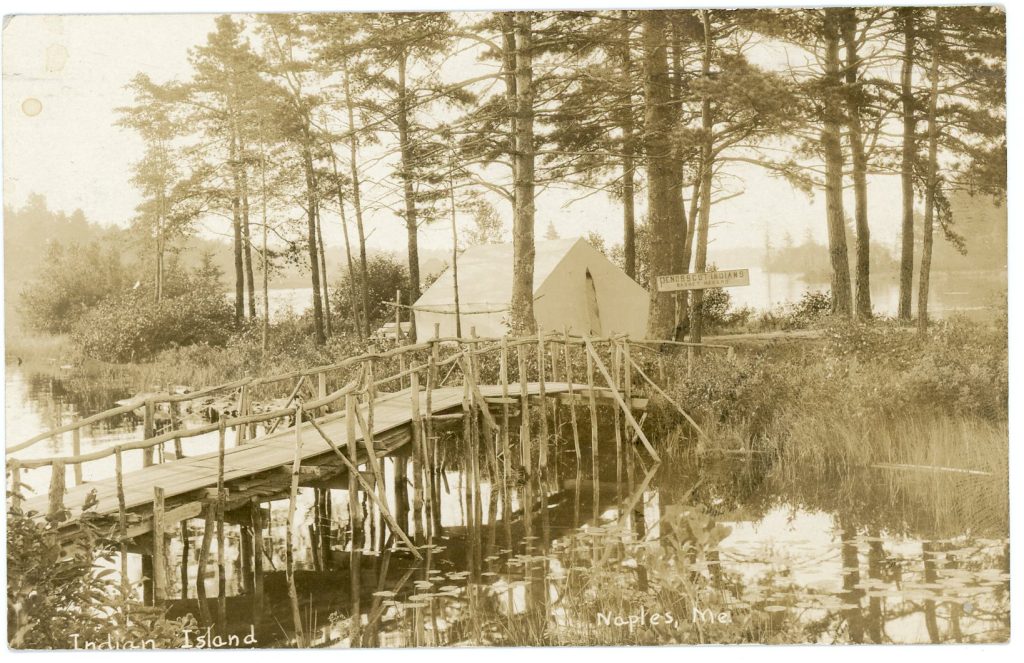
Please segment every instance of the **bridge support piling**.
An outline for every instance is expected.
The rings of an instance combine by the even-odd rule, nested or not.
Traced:
[[[211,500],[205,505],[204,514],[204,530],[199,552],[196,577],[196,592],[201,624],[208,626],[212,626],[212,619],[207,601],[206,580],[210,549],[211,549],[215,526],[216,502]]]
[[[346,418],[346,449],[351,466],[348,475],[348,504],[350,532],[350,600],[351,608],[350,641],[353,645],[358,642],[361,618],[360,613],[360,581],[361,551],[363,543],[363,520],[358,492],[358,452],[356,442],[356,400],[354,395],[350,394],[345,396]]]
[[[544,335],[538,332],[537,361],[539,392],[539,410],[540,426],[539,455],[538,464],[541,471],[546,470],[548,462],[547,458],[549,441],[547,413],[546,384],[546,352]]]
[[[592,466],[592,479],[596,486],[599,479],[598,470],[599,439],[596,394],[595,393],[594,364],[592,355],[585,348],[584,352],[587,362],[587,378],[591,431],[590,441]]]
[[[181,520],[180,527],[180,536],[182,544],[182,548],[180,570],[180,584],[181,598],[183,601],[188,599],[188,582],[189,576],[188,572],[189,562],[190,543],[189,528],[189,519]]]
[[[565,375],[568,388],[570,415],[570,420],[577,463],[581,461],[581,453],[574,387],[574,381],[572,369],[572,363],[570,355],[570,347],[568,329],[567,326],[564,330],[564,345],[563,349],[564,355]]]
[[[525,470],[527,475],[531,474],[532,454],[530,435],[530,428],[527,376],[526,345],[518,344],[517,351],[518,374],[520,391],[520,447],[521,465]]]
[[[252,502],[250,506],[253,544],[253,577],[252,581],[253,593],[253,623],[258,625],[261,621],[263,614],[264,592],[264,551],[263,530],[264,526],[263,517],[263,510],[258,502]]]
[[[302,434],[301,436],[302,410],[300,406],[295,408],[295,448],[291,474],[289,497],[288,516],[286,526],[286,573],[287,589],[291,610],[293,625],[297,647],[302,647],[305,641],[294,575],[294,524],[301,467]]]
[[[167,600],[167,549],[165,513],[165,489],[159,486],[154,486],[154,492],[152,534],[152,560],[153,598],[156,605],[164,605]]]
[[[217,607],[217,617],[218,627],[223,631],[226,627],[226,572],[225,509],[226,495],[224,482],[225,475],[226,423],[223,417],[220,421],[218,441],[218,468],[216,517],[217,537],[217,578],[218,584]]]

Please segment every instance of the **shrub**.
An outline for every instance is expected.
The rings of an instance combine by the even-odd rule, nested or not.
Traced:
[[[7,553],[8,645],[15,649],[70,649],[88,642],[103,643],[109,638],[115,642],[133,641],[157,648],[177,648],[181,646],[183,630],[195,628],[191,616],[178,620],[168,620],[159,611],[143,610],[129,597],[122,596],[111,570],[112,550],[97,546],[99,532],[88,518],[83,519],[83,528],[75,545],[65,548],[52,533],[49,525],[15,508],[7,512]],[[105,570],[97,563],[102,560],[106,562]]]
[[[157,353],[167,348],[200,344],[223,346],[233,332],[234,320],[232,307],[224,295],[215,271],[201,270],[190,274],[181,274],[168,283],[162,300],[156,303],[151,288],[142,286],[106,299],[79,320],[72,330],[72,337],[87,356],[105,361],[116,362],[141,361],[150,359]]]

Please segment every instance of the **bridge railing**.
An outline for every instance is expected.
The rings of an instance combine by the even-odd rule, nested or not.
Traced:
[[[469,337],[440,337],[435,326],[435,336],[427,341],[354,356],[335,363],[264,377],[249,377],[187,393],[152,394],[41,433],[5,450],[16,496],[22,469],[52,467],[50,485],[51,509],[61,509],[60,498],[65,489],[66,467],[71,466],[75,485],[83,484],[82,465],[113,456],[120,475],[123,452],[142,451],[144,467],[167,458],[166,444],[174,443],[174,458],[183,458],[182,440],[218,432],[223,446],[226,429],[234,429],[238,445],[257,435],[257,426],[262,424],[267,435],[284,423],[291,426],[297,413],[319,422],[344,414],[331,412],[331,406],[353,394],[371,401],[382,387],[414,388],[415,393],[425,383],[429,405],[431,391],[461,377],[475,400],[484,401],[477,388],[486,375],[486,381],[503,386],[500,400],[506,425],[508,404],[519,401],[524,414],[529,410],[526,381],[539,382],[542,415],[545,407],[545,383],[568,383],[568,400],[573,409],[573,433],[578,456],[579,447],[575,405],[585,397],[574,393],[574,386],[583,376],[573,371],[585,362],[589,404],[595,406],[595,365],[634,432],[654,458],[658,456],[631,413],[633,396],[649,388],[672,400],[630,353],[630,348],[654,352],[662,383],[665,375],[663,347],[686,347],[689,360],[696,349],[733,353],[730,346],[630,339],[626,334],[600,338],[552,332],[525,337],[477,337],[474,330]],[[143,409],[143,439],[118,443],[83,454],[81,448],[81,429]],[[237,399],[236,410],[208,424],[193,427],[179,426],[177,406],[221,394]],[[68,432],[72,434],[71,455],[20,459],[11,455]],[[283,405],[256,412],[255,391],[289,381],[295,381]],[[156,410],[166,404],[170,413],[169,430],[157,431]],[[331,377],[348,381],[341,388],[328,392]],[[508,450],[507,424],[500,441]],[[509,354],[516,354],[514,381]],[[674,406],[696,427],[696,423],[678,405]],[[486,359],[497,357],[497,364],[484,365]],[[418,408],[418,392],[414,394],[413,409]],[[519,387],[520,394],[512,394],[512,385]],[[546,428],[546,416],[541,417],[541,426]]]

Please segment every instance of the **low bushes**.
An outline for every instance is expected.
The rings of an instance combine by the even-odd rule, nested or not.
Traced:
[[[173,289],[168,288],[168,294],[157,303],[150,288],[139,287],[105,299],[80,318],[72,330],[72,338],[86,356],[109,362],[147,361],[166,348],[199,344],[222,347],[230,337],[234,328],[233,310],[222,292],[218,280],[200,272],[181,276]]]

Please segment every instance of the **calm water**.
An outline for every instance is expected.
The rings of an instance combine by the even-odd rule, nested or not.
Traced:
[[[932,277],[929,305],[933,317],[944,317],[955,313],[979,320],[990,320],[1006,308],[1007,275],[1005,271],[954,273],[935,272]],[[827,280],[809,280],[795,274],[768,272],[755,266],[750,268],[750,286],[728,288],[734,308],[746,306],[758,311],[770,310],[798,300],[808,291],[826,291],[831,287]],[[897,312],[899,288],[897,274],[879,274],[873,276],[871,286],[873,309],[877,315],[894,316]],[[288,312],[300,313],[311,307],[311,287],[270,290],[270,312],[272,317],[284,315]],[[916,310],[916,293],[914,304]]]
[[[360,556],[359,645],[388,645],[762,641],[767,642],[868,642],[1003,641],[1009,634],[1008,528],[1005,510],[1006,478],[867,470],[829,477],[774,466],[758,459],[681,460],[650,467],[643,458],[617,471],[613,437],[605,429],[599,443],[599,477],[591,475],[589,440],[583,439],[583,464],[576,463],[565,410],[560,412],[561,433],[548,477],[519,483],[509,492],[510,518],[500,493],[483,477],[477,498],[461,469],[464,456],[458,436],[442,435],[441,530],[422,550],[423,562],[400,550],[380,552],[381,516],[367,503],[364,524],[368,537]],[[312,490],[303,489],[297,520],[297,583],[307,630],[315,646],[350,646],[353,626],[349,568],[351,543],[346,491],[332,490],[330,570],[316,570],[311,552]],[[15,442],[68,419],[72,413],[87,416],[130,394],[113,386],[80,385],[73,380],[26,374],[9,365],[6,375],[8,440]],[[261,647],[287,645],[290,620],[283,576],[286,503],[273,504],[267,584],[268,616],[255,627]],[[250,603],[241,593],[238,529],[229,526],[228,563],[229,609],[237,632],[248,632]],[[83,451],[140,435],[141,422],[128,416],[83,437]],[[935,492],[957,491],[958,513],[939,512]],[[176,596],[181,548],[176,540],[171,549],[171,596]],[[70,439],[40,445],[31,455],[69,452]],[[35,470],[24,477],[30,485],[45,492],[47,470]],[[195,440],[185,453],[213,450],[216,439]],[[85,478],[111,475],[101,461],[86,469]],[[695,592],[704,616],[693,616],[686,592]],[[396,508],[394,482],[388,479],[390,508]],[[175,607],[175,614],[196,610],[192,602]],[[139,559],[132,555],[133,580],[140,576]],[[191,555],[198,549],[199,530],[193,528]],[[208,593],[216,595],[216,578],[206,578]],[[395,464],[389,461],[384,471],[393,478]],[[194,568],[189,593],[194,596]]]

